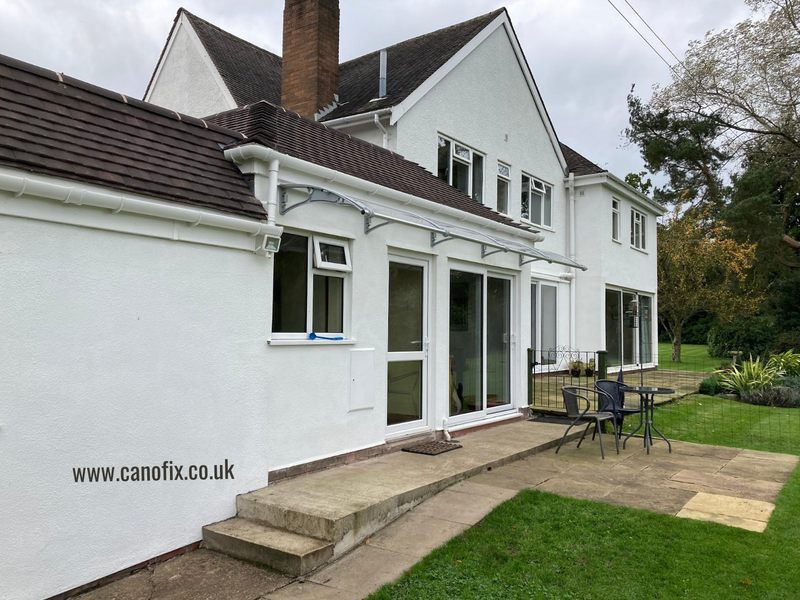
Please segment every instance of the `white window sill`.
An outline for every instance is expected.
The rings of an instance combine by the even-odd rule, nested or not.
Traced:
[[[612,242],[616,243],[620,245],[622,245],[622,242],[620,240],[612,238]]]
[[[273,346],[311,346],[356,345],[357,340],[351,338],[342,340],[324,340],[319,338],[314,340],[306,339],[272,339],[267,341],[268,345]]]
[[[645,254],[649,254],[649,252],[645,249],[638,248],[633,245],[631,245],[630,248],[638,252]]]

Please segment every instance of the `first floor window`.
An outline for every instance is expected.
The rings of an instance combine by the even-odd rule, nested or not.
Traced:
[[[550,227],[552,224],[552,186],[532,177],[523,174],[522,178],[521,207],[522,217],[527,219],[536,224]]]
[[[631,211],[631,245],[637,249],[646,250],[646,239],[645,235],[646,223],[646,219],[645,215],[633,209]]]
[[[439,136],[438,143],[437,176],[462,192],[479,202],[483,203],[483,182],[484,156],[468,147],[452,140]]]
[[[497,188],[497,211],[504,214],[509,214],[510,175],[510,167],[502,163],[498,163]]]
[[[620,220],[619,205],[619,201],[615,199],[612,199],[612,240],[619,241],[619,230]]]
[[[348,241],[283,233],[280,251],[274,255],[272,332],[290,334],[327,333],[344,334],[344,310],[347,272],[351,270]]]

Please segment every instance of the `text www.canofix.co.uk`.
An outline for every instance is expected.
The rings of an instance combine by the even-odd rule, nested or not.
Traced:
[[[204,480],[221,480],[234,479],[233,469],[234,464],[225,459],[224,464],[214,465],[189,465],[174,465],[172,461],[164,461],[161,465],[122,467],[117,472],[116,467],[88,467],[72,468],[75,483],[90,482],[126,482]]]

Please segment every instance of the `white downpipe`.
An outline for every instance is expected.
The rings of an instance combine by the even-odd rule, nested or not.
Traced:
[[[140,199],[83,188],[52,183],[34,176],[21,177],[0,172],[0,189],[10,192],[17,197],[25,195],[58,201],[66,204],[85,205],[109,210],[113,213],[123,212],[144,215],[189,223],[191,227],[200,225],[248,233],[253,236],[270,234],[280,236],[283,228],[260,221],[224,215],[200,209],[187,208],[176,204]]]
[[[254,143],[225,150],[224,156],[238,165],[252,159],[268,162],[277,158],[284,167],[295,169],[326,180],[330,183],[337,183],[358,189],[369,195],[380,195],[404,204],[421,208],[435,214],[441,214],[456,220],[474,223],[486,229],[497,231],[509,236],[526,239],[533,243],[543,241],[544,237],[539,234],[519,229],[431,201],[427,200],[377,184],[281,153],[272,149]]]
[[[388,148],[388,135],[387,131],[380,121],[379,115],[375,113],[374,118],[374,123],[382,133],[383,139],[382,137],[383,143],[383,148]]]
[[[574,261],[576,254],[576,209],[575,186],[574,173],[570,172],[568,178],[569,200],[569,240],[568,257]],[[574,268],[570,268],[570,299],[570,348],[576,348],[576,282],[577,270]]]
[[[279,161],[277,158],[269,161],[269,172],[267,202],[267,221],[269,225],[275,225],[276,221],[276,216],[278,209],[278,183]]]

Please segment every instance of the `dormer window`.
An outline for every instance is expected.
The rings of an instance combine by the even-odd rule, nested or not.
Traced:
[[[451,185],[479,202],[483,203],[483,182],[484,156],[471,148],[449,139],[438,136],[438,155],[437,176]]]

